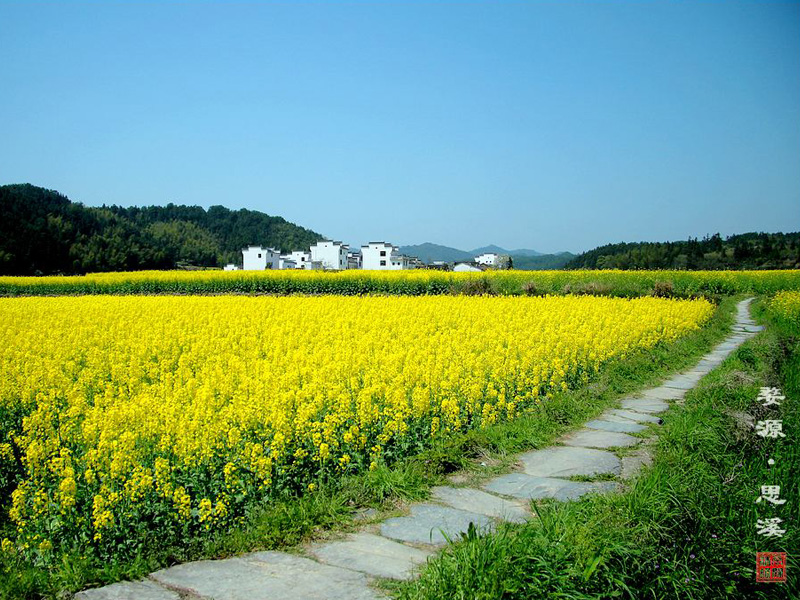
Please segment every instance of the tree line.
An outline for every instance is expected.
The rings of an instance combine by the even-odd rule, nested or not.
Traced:
[[[687,241],[623,243],[604,245],[579,255],[566,264],[567,269],[657,269],[700,270],[749,269],[800,269],[800,232],[788,233],[759,233],[753,232],[730,236],[724,239],[718,233],[701,239],[690,237]]]
[[[0,275],[78,274],[93,272],[175,268],[181,266],[199,266],[218,267],[230,262],[241,262],[241,248],[252,243],[270,246],[286,252],[305,249],[323,237],[319,234],[291,223],[282,218],[250,210],[231,210],[222,206],[202,207],[170,204],[163,206],[125,207],[116,206],[88,207],[70,200],[58,192],[27,184],[0,185]]]

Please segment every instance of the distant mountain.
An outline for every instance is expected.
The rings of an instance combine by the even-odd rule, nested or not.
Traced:
[[[487,246],[475,249],[469,252],[474,256],[476,256],[485,253],[505,254],[513,256],[522,256],[531,257],[544,255],[536,250],[528,249],[507,250],[501,247],[494,245]]]
[[[260,244],[286,251],[306,249],[323,236],[291,223],[282,218],[248,210],[230,210],[222,206],[203,207],[177,205],[134,207],[105,206],[97,208],[73,202],[58,192],[27,184],[0,185],[0,275],[64,274],[93,272],[175,268],[179,263],[200,266],[217,266],[241,260],[241,247],[250,244]]]
[[[470,261],[480,254],[492,252],[499,254],[508,254],[512,256],[514,268],[524,270],[535,270],[558,269],[563,268],[566,263],[576,257],[567,251],[555,254],[543,254],[534,250],[524,249],[509,251],[495,245],[486,246],[469,251],[465,251],[454,248],[428,242],[419,245],[401,246],[400,251],[404,254],[418,257],[424,262],[429,263],[436,261],[454,262],[463,261]]]
[[[399,251],[405,255],[415,256],[424,262],[429,263],[436,261],[454,262],[459,261],[469,261],[474,258],[475,254],[454,248],[428,242],[419,245],[401,246]]]

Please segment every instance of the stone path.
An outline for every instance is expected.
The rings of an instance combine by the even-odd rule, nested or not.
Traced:
[[[234,558],[191,562],[157,571],[144,581],[119,583],[78,593],[75,600],[258,600],[262,599],[307,600],[370,600],[386,597],[371,584],[377,577],[401,580],[414,578],[419,566],[450,540],[457,539],[473,524],[479,531],[490,531],[500,520],[520,522],[530,518],[529,505],[531,499],[575,500],[591,492],[607,492],[620,488],[620,480],[632,477],[652,460],[644,445],[616,454],[619,449],[632,448],[645,440],[635,435],[663,422],[657,415],[669,409],[669,403],[680,399],[736,348],[763,328],[749,318],[749,299],[738,304],[736,322],[729,337],[708,354],[692,369],[676,375],[661,385],[620,400],[620,408],[610,409],[560,440],[559,445],[519,455],[519,471],[496,477],[484,483],[481,489],[444,486],[433,488],[431,501],[410,506],[410,515],[392,518],[336,540],[313,543],[300,550],[303,555],[278,552],[258,552]]]

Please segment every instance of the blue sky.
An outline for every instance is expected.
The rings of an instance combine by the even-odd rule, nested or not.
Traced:
[[[608,242],[681,239],[713,232],[800,231],[800,2],[652,2],[632,1],[420,2],[7,2],[0,0],[0,183],[28,182],[57,190],[87,204],[163,204],[169,202],[261,210],[354,244],[382,238],[402,245],[431,241],[466,249],[493,243],[509,248],[581,251]]]

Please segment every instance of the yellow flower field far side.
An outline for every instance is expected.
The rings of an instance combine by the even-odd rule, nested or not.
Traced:
[[[159,527],[176,535],[224,527],[242,516],[245,508],[284,489],[312,489],[322,478],[370,468],[428,445],[434,438],[511,419],[553,393],[585,383],[604,363],[676,339],[702,326],[714,312],[707,300],[625,299],[585,296],[545,297],[487,297],[441,296],[407,297],[88,296],[0,299],[0,489],[12,497],[3,499],[18,533],[3,546],[46,559],[69,544],[84,544],[109,555],[123,543],[127,549]]]

